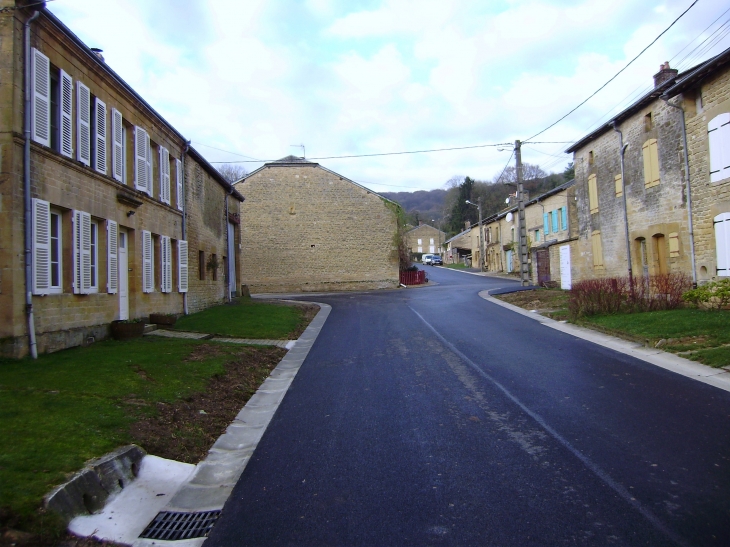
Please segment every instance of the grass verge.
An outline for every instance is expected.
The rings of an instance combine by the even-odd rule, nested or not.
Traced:
[[[636,339],[645,340],[648,345],[657,346],[666,351],[672,352],[713,367],[721,367],[730,365],[730,314],[729,310],[703,310],[691,308],[640,313],[591,316],[582,318],[580,323],[588,327],[597,326],[603,331]]]
[[[451,269],[464,270],[469,268],[464,264],[462,263],[457,263],[455,264],[444,264],[443,267]]]
[[[287,339],[291,336],[296,339],[320,309],[316,306],[306,304],[296,305],[283,305],[278,303],[260,302],[249,299],[237,299],[233,303],[217,306],[180,318],[174,326],[175,330],[202,332],[225,336],[254,339]]]

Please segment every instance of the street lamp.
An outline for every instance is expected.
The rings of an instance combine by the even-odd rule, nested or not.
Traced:
[[[479,235],[479,239],[480,255],[479,259],[480,265],[480,271],[484,271],[484,244],[482,232],[482,215],[481,198],[480,196],[476,205],[468,200],[466,200],[466,204],[474,206],[478,208],[479,221],[478,225]]]

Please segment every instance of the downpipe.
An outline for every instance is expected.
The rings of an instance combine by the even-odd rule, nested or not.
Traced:
[[[31,74],[30,24],[41,15],[39,11],[35,11],[31,17],[24,24],[24,60],[25,64],[24,77],[24,143],[23,166],[24,214],[25,271],[26,316],[29,339],[29,351],[32,359],[37,359],[38,355],[34,322],[34,314],[32,296],[32,230],[31,197],[30,164],[31,105],[31,92],[30,88]]]
[[[187,205],[187,199],[186,201],[187,194],[186,189],[187,185],[186,170],[186,162],[187,154],[190,148],[191,141],[189,140],[185,142],[185,147],[182,156],[182,187],[183,207],[182,230],[182,239],[187,242],[186,231]],[[189,315],[188,304],[188,291],[183,294],[183,301],[184,315]],[[188,251],[189,249],[189,243],[188,245]],[[188,280],[188,286],[189,284],[189,278]]]
[[[626,149],[629,145],[624,145],[622,132],[618,128],[616,122],[612,121],[610,124],[614,131],[618,133],[619,137],[620,166],[621,170],[622,192],[624,215],[625,240],[627,255],[627,262],[630,285],[633,294],[633,273],[629,229],[627,202],[627,191],[624,166],[625,164],[624,157]]]
[[[683,143],[683,155],[686,178],[685,176],[687,203],[688,225],[689,232],[691,261],[693,288],[697,288],[696,264],[694,237],[691,192],[690,177],[685,119],[685,112],[683,107],[670,103],[669,98],[665,94],[660,97],[667,105],[680,111],[681,121],[681,128]]]

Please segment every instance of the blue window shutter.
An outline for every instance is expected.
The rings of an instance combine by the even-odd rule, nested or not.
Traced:
[[[550,225],[548,215],[548,213],[544,213],[544,231],[545,235],[549,234],[550,232]]]
[[[567,225],[567,208],[568,207],[564,206],[561,208],[562,212],[562,230],[567,230],[568,226]]]
[[[558,227],[558,210],[555,210],[551,212],[552,216],[552,228],[553,232],[557,232],[559,228]]]

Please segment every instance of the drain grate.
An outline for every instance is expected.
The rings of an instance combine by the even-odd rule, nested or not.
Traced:
[[[195,538],[206,537],[212,528],[221,513],[220,509],[215,511],[195,512],[160,512],[157,515],[140,536],[141,538],[167,540],[171,541]]]

